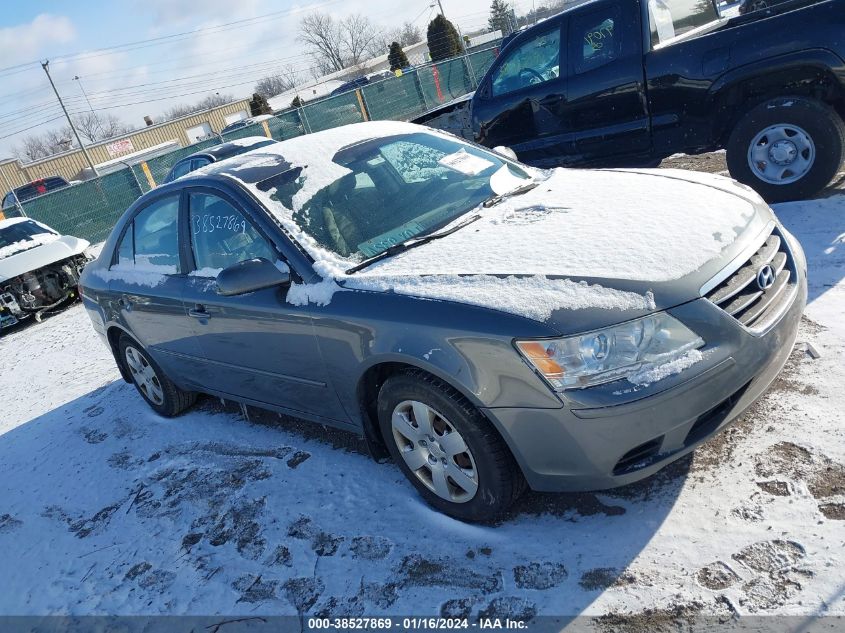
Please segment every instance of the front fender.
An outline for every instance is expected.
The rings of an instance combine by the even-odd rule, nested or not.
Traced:
[[[439,378],[457,390],[475,406],[487,408],[507,407],[560,408],[562,403],[525,363],[514,347],[511,339],[470,335],[458,335],[447,337],[427,336],[423,333],[409,331],[382,350],[374,349],[360,365],[359,382],[375,367],[388,363],[405,365],[423,370]]]

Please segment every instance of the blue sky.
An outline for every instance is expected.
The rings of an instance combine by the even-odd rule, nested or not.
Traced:
[[[311,63],[296,40],[298,21],[304,13],[317,9],[339,17],[352,13],[363,13],[381,28],[389,29],[414,20],[423,30],[434,13],[430,0],[305,0],[297,3],[279,0],[203,0],[27,1],[6,2],[0,17],[0,158],[11,155],[24,136],[63,126],[61,112],[38,61],[49,58],[51,73],[71,112],[94,111],[115,115],[134,127],[142,126],[144,114],[154,118],[175,103],[195,101],[210,93],[218,92],[241,97],[250,95],[256,80],[285,66],[294,66],[309,80]],[[442,0],[447,15],[468,31],[485,23],[491,0]],[[170,38],[133,47],[124,45],[154,38]],[[530,9],[532,0],[520,0],[519,8]],[[201,28],[199,33],[175,37]],[[100,51],[109,47],[122,47],[115,50]]]

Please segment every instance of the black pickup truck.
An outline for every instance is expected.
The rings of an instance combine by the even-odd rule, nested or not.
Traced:
[[[845,153],[845,0],[779,0],[760,10],[719,14],[713,0],[587,0],[520,33],[507,44],[472,95],[420,116],[414,121],[454,132],[489,147],[508,146],[526,163],[538,166],[650,166],[675,153],[697,154],[725,148],[732,177],[751,186],[772,202],[813,196],[834,178]]]

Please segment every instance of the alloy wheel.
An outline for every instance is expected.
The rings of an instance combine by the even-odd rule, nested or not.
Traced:
[[[422,402],[409,400],[402,402],[395,407],[391,419],[393,438],[406,465],[427,488],[443,499],[456,503],[466,503],[476,495],[479,483],[475,461],[464,439],[452,424],[440,413]]]

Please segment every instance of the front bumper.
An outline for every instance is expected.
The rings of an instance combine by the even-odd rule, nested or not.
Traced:
[[[514,454],[531,488],[538,491],[577,491],[606,489],[628,484],[649,476],[688,453],[731,423],[764,394],[783,367],[791,354],[807,298],[806,273],[800,269],[792,302],[777,322],[761,335],[753,334],[709,301],[701,299],[669,311],[708,341],[704,360],[684,372],[643,389],[636,388],[625,380],[613,383],[600,390],[584,390],[577,401],[558,409],[491,408],[482,410],[500,431]]]

